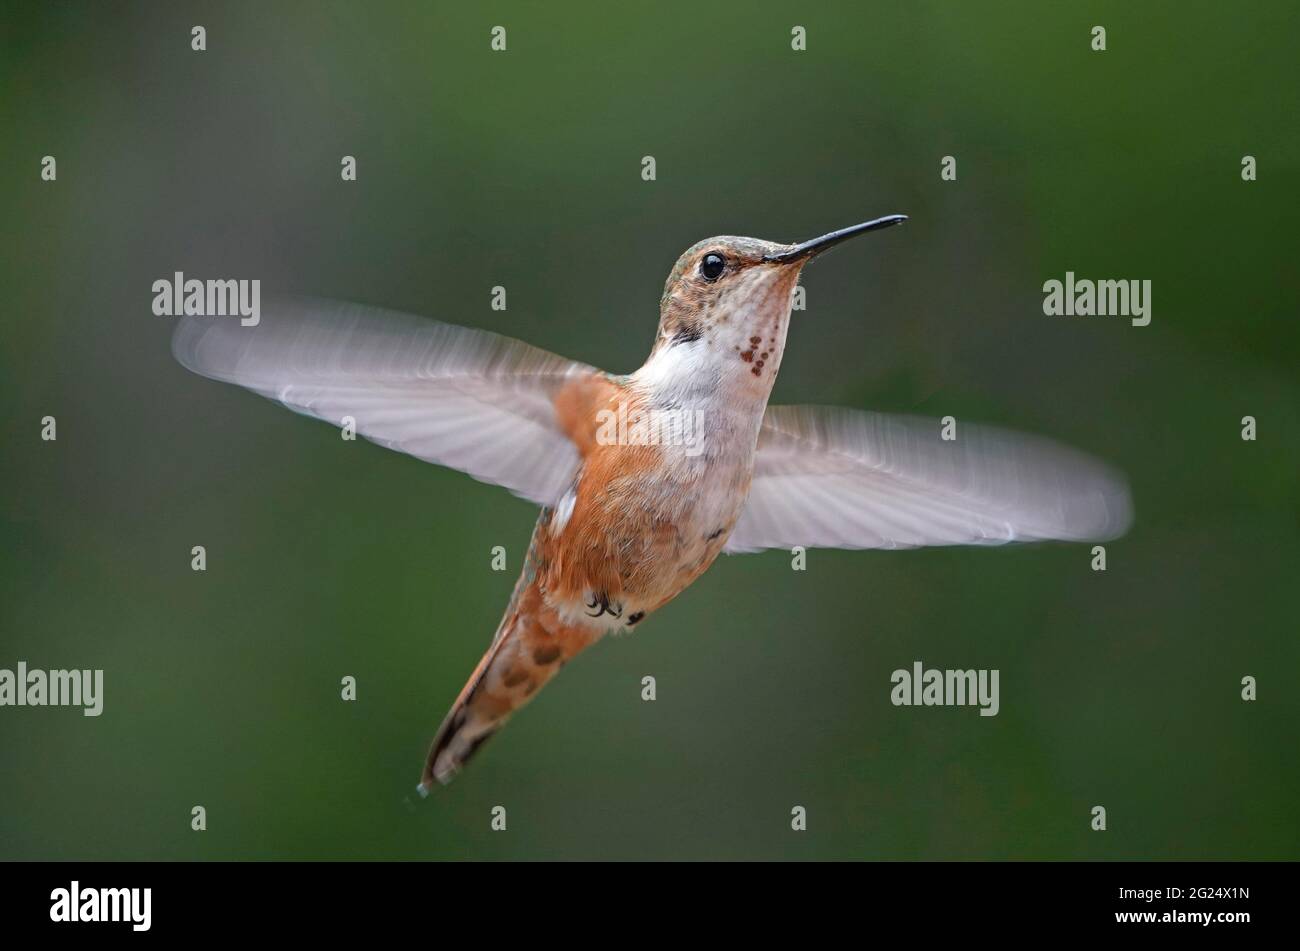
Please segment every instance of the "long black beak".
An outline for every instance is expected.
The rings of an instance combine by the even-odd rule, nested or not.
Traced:
[[[883,217],[834,231],[794,246],[777,254],[765,255],[764,262],[789,263],[814,256],[851,238],[869,232],[897,225],[907,220],[907,216],[895,214]]]

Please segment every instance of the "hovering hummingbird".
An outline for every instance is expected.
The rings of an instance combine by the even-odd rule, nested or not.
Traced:
[[[579,653],[608,633],[636,628],[700,576],[720,554],[799,546],[858,549],[1111,538],[1126,531],[1132,512],[1123,477],[1090,457],[1046,440],[964,423],[955,440],[943,440],[938,421],[833,408],[767,405],[785,348],[794,287],[809,260],[850,238],[898,224],[906,217],[893,214],[792,245],[734,236],[713,237],[689,247],[671,270],[661,299],[659,328],[647,361],[629,376],[609,374],[498,335],[357,305],[295,299],[265,308],[259,326],[187,316],[174,332],[173,353],[184,366],[207,377],[239,384],[298,411],[356,431],[375,442],[499,485],[542,506],[518,582],[492,642],[443,720],[428,753],[418,790],[426,795],[434,780],[446,784],[484,742]],[[703,427],[644,424],[664,420],[702,420]]]

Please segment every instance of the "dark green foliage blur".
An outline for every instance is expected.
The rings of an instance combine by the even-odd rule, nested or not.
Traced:
[[[0,858],[449,858],[1226,859],[1300,858],[1300,644],[1297,627],[1300,310],[1296,285],[1300,17],[1293,2],[949,3],[9,3],[0,17],[0,194],[6,237],[0,284],[0,666],[104,668],[105,712],[0,707]],[[514,583],[536,512],[504,491],[358,441],[245,392],[188,375],[169,356],[170,320],[151,315],[151,282],[172,276],[260,278],[264,287],[373,303],[499,331],[621,373],[649,351],[663,280],[681,249],[712,233],[795,240],[893,211],[912,216],[906,226],[844,246],[804,272],[809,310],[797,315],[774,398],[986,421],[1050,435],[1108,459],[1130,475],[1138,521],[1094,573],[1088,546],[811,553],[803,573],[781,552],[726,558],[634,635],[592,648],[491,742],[453,786],[412,803],[427,741],[491,637]],[[919,660],[932,667],[1001,669],[1001,712],[891,706],[889,673]],[[1044,317],[1041,284],[1066,274],[1153,281],[1153,322]],[[359,181],[340,181],[341,156],[357,156]],[[510,571],[490,571],[492,546],[507,547]],[[39,180],[43,155],[57,157],[58,182]],[[508,808],[508,832],[489,830],[493,806]],[[207,52],[190,51],[192,25],[207,27]],[[790,831],[792,806],[808,808],[808,831]],[[1107,807],[1108,831],[1089,830],[1092,806]],[[1257,157],[1258,182],[1241,181],[1242,155]],[[958,181],[939,180],[943,155],[957,157]],[[508,311],[489,309],[492,286],[508,288]],[[488,50],[496,24],[508,28],[508,51]],[[190,831],[192,806],[207,808],[208,831]],[[358,678],[358,701],[339,699],[343,676]],[[1244,675],[1258,677],[1258,701],[1240,700]],[[44,415],[57,417],[57,442],[39,440]],[[209,570],[190,571],[190,548],[202,544]],[[1107,27],[1107,51],[1089,49],[1093,25]],[[1258,440],[1240,440],[1242,416],[1257,417]],[[807,28],[807,52],[790,50],[792,26]],[[639,699],[644,675],[657,678],[657,701]],[[657,181],[640,180],[644,155],[656,157]]]

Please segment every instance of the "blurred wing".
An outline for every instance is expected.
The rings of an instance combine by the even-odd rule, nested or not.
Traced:
[[[1131,505],[1124,477],[1090,457],[1048,440],[959,422],[954,441],[942,441],[939,421],[823,407],[768,407],[759,438],[751,492],[724,550],[732,553],[795,546],[854,549],[1000,543],[1052,539],[1075,541],[1109,539],[1124,533],[1131,521]]]
[[[339,302],[293,298],[267,303],[256,326],[245,327],[235,318],[185,317],[175,331],[172,347],[177,360],[195,373],[245,387],[305,414],[342,426],[345,415],[354,418],[356,431],[380,445],[463,471],[479,480],[500,485],[539,504],[552,504],[565,490],[579,462],[576,448],[556,424],[553,398],[558,389],[573,378],[598,371],[502,336],[390,311]]]

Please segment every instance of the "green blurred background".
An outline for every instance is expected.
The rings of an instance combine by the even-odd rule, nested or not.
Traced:
[[[1296,608],[1300,378],[1296,266],[1300,21],[1295,3],[952,3],[545,4],[333,3],[7,4],[3,17],[0,181],[5,217],[0,348],[0,666],[105,668],[105,711],[0,708],[0,856],[7,858],[523,858],[1156,859],[1300,857]],[[712,233],[795,240],[892,211],[912,216],[905,227],[837,251],[809,269],[773,402],[817,402],[985,421],[1047,434],[1107,458],[1131,476],[1138,521],[1093,573],[1088,546],[813,553],[801,574],[783,552],[727,558],[635,635],[598,644],[518,716],[451,787],[411,803],[427,741],[492,635],[513,585],[536,511],[503,491],[358,441],[239,390],[187,374],[169,356],[170,320],[151,316],[152,281],[172,276],[260,278],[264,288],[363,301],[499,331],[620,373],[636,368],[649,350],[663,280],[681,249]],[[1001,714],[889,705],[890,671],[913,663],[1001,669]],[[1153,280],[1153,323],[1044,317],[1041,284],[1069,269],[1082,277]],[[510,572],[490,571],[490,548],[508,548]],[[340,181],[342,155],[358,157],[359,181]],[[489,310],[489,289],[507,286],[509,311]],[[489,29],[507,27],[508,52],[489,51]],[[1108,832],[1090,831],[1090,807],[1108,808]],[[790,831],[791,806],[808,808],[808,832]],[[57,416],[58,442],[39,440],[43,415]],[[1243,675],[1259,678],[1259,701],[1240,700]],[[957,157],[958,181],[940,181],[941,156]],[[1258,157],[1259,181],[1240,180],[1244,154]],[[358,678],[359,700],[339,700],[342,676]],[[58,159],[57,183],[38,178],[44,154]],[[508,808],[508,832],[489,830],[494,805]],[[190,51],[192,25],[207,27],[207,52]],[[189,570],[195,544],[208,548],[207,573]],[[189,829],[194,804],[207,807],[208,832]],[[1107,27],[1108,51],[1090,50],[1092,25]],[[641,702],[642,676],[657,677],[658,701]],[[657,158],[658,181],[641,181],[641,156]],[[1259,419],[1256,443],[1238,435],[1245,414]],[[807,28],[808,51],[790,50],[792,26]]]

